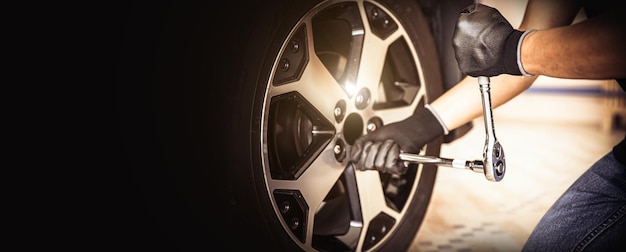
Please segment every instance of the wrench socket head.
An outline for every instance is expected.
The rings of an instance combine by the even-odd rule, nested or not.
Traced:
[[[491,144],[489,143],[486,144],[483,157],[484,159],[484,174],[487,180],[496,182],[500,181],[503,177],[505,173],[506,168],[505,155],[502,147],[498,141]]]

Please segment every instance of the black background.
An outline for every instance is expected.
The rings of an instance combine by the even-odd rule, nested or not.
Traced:
[[[99,26],[95,34],[96,50],[101,53],[101,62],[107,62],[101,69],[102,91],[113,91],[106,101],[103,112],[95,122],[97,130],[95,142],[99,149],[89,163],[97,162],[99,167],[93,176],[101,183],[86,185],[91,188],[95,185],[95,192],[84,196],[94,203],[80,225],[84,230],[83,234],[91,247],[182,250],[209,250],[219,248],[242,248],[251,237],[239,237],[228,229],[232,228],[229,214],[226,210],[228,189],[226,174],[222,169],[223,145],[229,139],[223,133],[226,126],[221,118],[225,116],[228,84],[233,77],[229,71],[234,61],[241,56],[238,49],[245,41],[245,34],[261,4],[256,1],[219,3],[208,1],[134,1],[101,8]]]

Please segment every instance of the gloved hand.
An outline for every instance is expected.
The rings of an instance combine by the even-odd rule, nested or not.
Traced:
[[[499,11],[491,7],[480,4],[472,4],[464,9],[460,14],[457,22],[453,36],[453,47],[458,64],[461,71],[466,74],[474,77],[483,76],[490,77],[502,74],[522,75],[517,60],[518,44],[523,32],[513,29],[509,22],[501,15]]]
[[[355,142],[350,151],[350,159],[359,170],[371,170],[375,169],[384,172],[401,175],[405,173],[407,169],[402,163],[399,158],[400,150],[411,153],[418,153],[421,148],[427,143],[444,134],[443,127],[432,113],[427,108],[418,108],[411,116],[401,121],[385,125],[371,133],[360,137]]]

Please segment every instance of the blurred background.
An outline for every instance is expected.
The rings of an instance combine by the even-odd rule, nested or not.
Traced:
[[[410,251],[519,251],[537,223],[547,210],[578,176],[596,161],[611,150],[626,134],[626,104],[624,94],[614,80],[570,80],[540,76],[533,86],[521,95],[494,110],[494,121],[497,136],[505,151],[507,163],[506,175],[501,182],[489,182],[481,174],[441,167],[439,169],[433,195],[422,226],[411,247]],[[481,159],[485,138],[484,124],[482,117],[473,120],[474,128],[455,142],[442,145],[441,157],[469,159]],[[527,1],[492,1],[479,1],[496,8],[517,28],[521,22]],[[575,22],[583,20],[585,16],[582,10]]]

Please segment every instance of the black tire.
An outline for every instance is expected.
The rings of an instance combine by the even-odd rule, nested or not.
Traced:
[[[253,249],[260,251],[318,250],[322,251],[363,250],[402,251],[409,247],[419,229],[429,203],[436,174],[436,166],[414,166],[402,177],[371,171],[353,171],[344,155],[356,138],[367,132],[367,125],[381,125],[406,118],[415,108],[433,100],[442,93],[443,87],[438,54],[427,22],[417,2],[409,0],[353,1],[285,0],[247,3],[189,5],[175,1],[157,6],[136,5],[130,12],[121,66],[120,99],[125,151],[122,161],[133,171],[129,201],[142,223],[125,231],[134,234],[150,229],[140,238],[131,235],[127,238],[155,244],[155,247]],[[438,156],[442,139],[428,143],[422,154]],[[369,79],[369,89],[360,89],[353,93],[345,81],[355,81],[357,87],[364,87]],[[298,40],[298,49],[284,50],[293,40]],[[322,77],[311,78],[310,67],[315,67]],[[323,36],[340,39],[341,44],[322,40]],[[358,73],[368,73],[372,78],[358,79]],[[315,89],[303,84],[317,84],[321,88]],[[365,98],[361,104],[355,101],[359,95]],[[344,61],[349,62],[339,67],[333,63]],[[334,108],[341,108],[343,113],[334,114]],[[380,96],[379,90],[385,90],[385,99]],[[304,22],[308,30],[298,30]],[[295,83],[302,84],[296,88],[289,87]],[[317,171],[315,181],[310,175]]]
[[[340,250],[366,250],[371,249],[397,251],[404,250],[409,246],[418,230],[428,205],[436,173],[436,167],[412,169],[406,175],[397,178],[377,172],[374,182],[354,173],[343,156],[356,137],[366,133],[365,125],[378,123],[377,118],[385,124],[404,118],[417,106],[422,106],[442,93],[442,85],[436,49],[426,20],[415,1],[336,1],[332,4],[318,1],[275,1],[266,7],[246,41],[250,41],[235,74],[240,80],[237,84],[237,94],[226,107],[239,109],[231,115],[229,153],[235,153],[229,178],[234,185],[234,201],[237,205],[235,215],[246,220],[240,228],[254,230],[250,235],[259,236],[271,250],[295,249],[333,251]],[[344,81],[356,81],[356,65],[359,71],[373,71],[377,79],[373,83],[383,82],[388,101],[377,100],[377,89],[372,88],[350,97],[348,85],[336,86]],[[367,182],[369,187],[378,187],[378,192],[386,193],[383,200],[396,203],[383,211],[364,208],[362,198],[371,197],[362,187]],[[390,79],[384,79],[381,69],[373,70],[360,61],[389,49],[384,70]],[[378,48],[360,43],[358,34],[350,37],[350,32],[364,28],[364,41],[372,36],[390,48]],[[327,169],[321,181],[306,181],[304,174],[314,169],[312,163],[318,170]],[[331,212],[306,198],[323,195],[327,209],[335,201],[341,201]],[[322,66],[329,74],[311,79],[306,70]],[[441,139],[427,145],[426,155],[439,155]],[[359,61],[357,65],[346,64],[342,67],[332,68],[343,57]],[[409,87],[402,89],[386,85],[389,81],[408,82]],[[394,44],[384,39],[401,29],[405,29]],[[352,49],[361,45],[365,50],[353,54],[348,50],[337,49],[347,45]],[[372,101],[368,105],[355,101],[361,93]],[[326,133],[301,135],[301,131],[313,128]],[[305,87],[289,87],[289,85],[316,85],[323,88],[312,90]],[[415,92],[412,98],[410,92],[425,90],[421,101]],[[336,27],[342,24],[338,19],[348,23],[346,31]],[[359,11],[372,15],[367,23]],[[341,41],[346,43],[323,41],[329,37]],[[345,111],[339,115],[332,115],[335,108]],[[392,185],[406,181],[407,185],[396,187]],[[332,151],[335,146],[344,151],[337,153]],[[330,197],[336,191],[343,191],[338,196]],[[315,15],[311,14],[311,10],[321,11]],[[317,215],[306,214],[318,210]],[[392,23],[383,24],[385,18]],[[314,57],[321,59],[313,64]],[[289,211],[280,207],[290,206]]]

